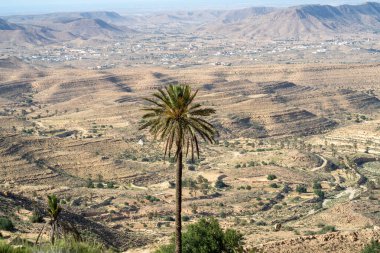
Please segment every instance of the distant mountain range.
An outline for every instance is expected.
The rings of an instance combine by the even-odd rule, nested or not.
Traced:
[[[0,41],[13,41],[20,44],[28,43],[37,44],[42,44],[62,42],[77,39],[87,40],[90,39],[103,39],[129,36],[137,31],[124,27],[118,26],[117,23],[129,20],[114,12],[85,12],[83,13],[60,13],[39,15],[19,16],[11,16],[4,19],[0,19]]]
[[[0,19],[0,42],[13,41],[21,44],[25,43],[40,44],[53,43],[73,40],[110,39],[132,36],[139,32],[144,34],[144,29],[147,25],[159,29],[164,25],[175,25],[185,32],[202,35],[214,34],[227,36],[231,38],[263,39],[288,39],[303,40],[328,39],[337,36],[380,33],[380,3],[370,2],[360,5],[342,5],[337,7],[326,5],[307,5],[285,8],[268,8],[264,7],[227,11],[186,11],[170,13],[153,13],[145,15],[134,15],[122,16],[114,12],[94,12],[58,13],[39,15],[13,16],[4,17]]]
[[[299,6],[282,9],[253,8],[242,10],[232,11],[222,17],[211,25],[207,24],[203,25],[196,31],[210,33],[221,33],[239,37],[254,38],[287,39],[322,39],[344,34],[369,33],[376,33],[380,32],[380,3],[370,2],[362,5],[342,5],[337,7],[326,5],[309,5]]]

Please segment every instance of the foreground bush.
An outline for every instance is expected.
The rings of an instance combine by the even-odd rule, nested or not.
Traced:
[[[37,252],[56,253],[73,253],[71,252],[80,253],[99,253],[106,252],[102,245],[95,243],[81,242],[77,242],[73,240],[60,240],[62,241],[58,241],[53,245],[43,247]]]
[[[0,240],[0,252],[3,253],[32,253],[32,250],[29,248],[16,248],[7,244],[3,241]]]
[[[0,217],[0,230],[10,231],[14,229],[14,226],[12,222],[9,218],[5,217]]]
[[[380,253],[380,245],[379,241],[374,240],[370,240],[372,241],[367,245],[365,247],[361,252],[362,253]]]
[[[183,233],[182,237],[183,243],[182,245],[183,253],[216,253],[214,252],[223,253],[236,253],[243,252],[243,236],[238,232],[229,228],[225,231],[222,230],[217,220],[213,218],[210,219],[202,219],[196,223],[188,226],[187,231]],[[173,240],[172,244],[161,246],[155,253],[175,253],[175,245]]]
[[[0,253],[99,253],[108,252],[102,245],[95,243],[81,242],[77,242],[73,240],[61,240],[52,245],[46,245],[38,247],[32,247],[27,245],[21,246],[12,246],[8,244],[7,245],[4,241],[0,241]]]

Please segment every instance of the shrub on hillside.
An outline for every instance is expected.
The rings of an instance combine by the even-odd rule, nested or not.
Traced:
[[[11,231],[14,229],[14,226],[11,220],[7,217],[0,217],[0,230]]]
[[[380,253],[380,242],[378,240],[374,240],[372,239],[370,243],[365,246],[361,252],[362,253]]]
[[[278,177],[276,175],[272,174],[271,174],[267,176],[267,179],[271,181],[276,179]]]
[[[271,183],[270,186],[272,188],[279,188],[278,184],[274,183]]]
[[[195,252],[200,253],[212,253],[217,252],[234,253],[238,253],[243,252],[243,236],[238,232],[234,230],[230,229],[223,231],[216,219],[212,218],[210,219],[202,219],[196,223],[189,225],[187,231],[182,234],[183,245],[182,247],[183,253],[191,253]],[[172,243],[168,245],[161,246],[155,253],[174,253],[175,249],[174,238]]]
[[[224,183],[222,179],[218,179],[215,183],[215,187],[219,189],[228,187],[228,185]]]
[[[30,222],[35,223],[42,223],[44,221],[43,216],[39,211],[35,210],[34,210],[31,217],[29,218]]]
[[[322,186],[320,182],[316,181],[313,183],[313,189],[320,189],[318,190],[322,189]]]
[[[307,191],[307,187],[304,185],[299,185],[296,187],[296,191],[299,193],[306,193]]]
[[[115,186],[114,182],[108,182],[107,184],[107,188],[111,189],[115,188]]]
[[[323,234],[331,232],[336,232],[336,230],[335,226],[327,225],[323,227],[323,229],[322,227],[320,231],[318,231],[318,234]]]
[[[325,198],[325,194],[322,190],[318,189],[315,189],[314,191],[315,195],[317,195],[320,200],[323,200]]]

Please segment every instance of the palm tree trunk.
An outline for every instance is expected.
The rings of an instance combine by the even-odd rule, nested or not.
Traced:
[[[53,220],[51,227],[50,238],[51,236],[51,244],[54,245],[55,239],[55,223]]]
[[[182,201],[182,166],[183,168],[182,159],[183,159],[182,148],[180,148],[178,155],[177,163],[176,184],[176,216],[175,220],[176,226],[176,231],[175,235],[176,239],[176,253],[182,253],[182,226],[181,221]]]

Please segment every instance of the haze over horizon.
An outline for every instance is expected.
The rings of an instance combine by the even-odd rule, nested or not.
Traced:
[[[186,2],[178,0],[111,0],[107,1],[103,0],[73,0],[59,1],[37,0],[32,2],[28,0],[17,0],[10,2],[0,2],[0,15],[35,14],[54,12],[96,11],[115,11],[123,13],[130,12],[141,12],[164,11],[211,9],[233,9],[258,6],[277,7],[284,7],[307,4],[326,4],[331,5],[354,4],[361,4],[369,1],[353,0],[335,0],[331,1],[325,0],[320,1],[310,0],[294,1],[296,0],[283,0],[285,1],[273,0],[268,1],[260,0],[256,1],[248,0],[211,0],[207,1],[203,0],[194,0],[190,2]],[[380,1],[371,1],[374,2],[380,2]]]

